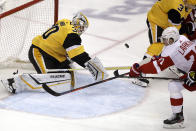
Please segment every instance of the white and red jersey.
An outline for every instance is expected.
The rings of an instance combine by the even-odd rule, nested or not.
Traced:
[[[176,42],[171,45],[167,46],[165,46],[160,57],[159,58],[141,66],[139,69],[142,73],[147,74],[156,74],[162,71],[171,66],[175,65],[177,68],[182,70],[183,71],[188,73],[191,69],[192,70],[196,71],[195,64],[196,66],[196,43],[192,42],[182,35],[180,35],[180,39]]]

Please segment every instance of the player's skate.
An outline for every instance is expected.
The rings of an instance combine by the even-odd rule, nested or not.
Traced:
[[[14,78],[9,78],[11,79],[1,80],[3,86],[10,92],[14,94],[15,92],[16,94],[16,90],[13,85],[14,83]]]
[[[174,129],[184,128],[185,127],[183,123],[184,123],[184,119],[183,112],[179,112],[181,113],[176,113],[172,115],[172,117],[163,121],[164,126],[163,124],[164,129],[165,128]]]

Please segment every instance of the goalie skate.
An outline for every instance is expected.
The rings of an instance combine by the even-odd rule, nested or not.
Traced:
[[[148,86],[149,82],[147,79],[138,79],[136,78],[132,80],[132,83],[139,86],[146,87]]]
[[[184,121],[184,117],[182,112],[174,114],[173,113],[172,117],[163,121],[164,124],[163,127],[169,129],[176,129],[185,128],[184,123],[183,125]]]
[[[14,94],[16,93],[16,90],[13,85],[14,83],[14,78],[9,78],[11,79],[1,80],[2,84],[4,87],[6,89],[10,92]]]

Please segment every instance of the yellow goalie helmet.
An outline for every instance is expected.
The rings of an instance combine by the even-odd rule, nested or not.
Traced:
[[[89,23],[87,17],[82,13],[80,12],[78,13],[74,16],[72,20],[72,24],[75,28],[77,33],[80,35],[85,32],[89,25]]]

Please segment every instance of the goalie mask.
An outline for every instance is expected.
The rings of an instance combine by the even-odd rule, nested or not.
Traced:
[[[85,32],[89,25],[89,24],[88,20],[86,16],[80,12],[78,13],[74,16],[72,20],[72,24],[75,28],[77,33],[80,35]]]
[[[185,6],[188,8],[192,9],[196,9],[196,0],[185,0]]]
[[[161,38],[161,42],[165,44],[167,47],[167,45],[171,45],[172,44],[178,40],[180,35],[179,36],[179,32],[177,28],[175,27],[169,27],[165,29],[162,34]]]

